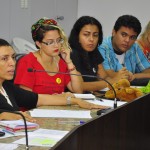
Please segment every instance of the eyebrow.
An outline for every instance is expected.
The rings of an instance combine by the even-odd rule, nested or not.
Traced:
[[[0,55],[0,57],[5,57],[3,56],[7,57],[6,56],[8,57],[10,55],[7,54],[3,54],[5,55]],[[12,56],[16,55],[16,53],[14,53],[10,56]]]
[[[82,31],[84,32],[91,33],[100,33],[96,31],[97,32],[86,31]]]
[[[126,34],[131,37],[132,36],[138,36],[134,34],[135,35],[130,35],[126,32],[122,31],[121,33],[122,33]]]
[[[44,39],[47,40],[56,40],[60,38],[61,38],[61,36],[55,39]]]

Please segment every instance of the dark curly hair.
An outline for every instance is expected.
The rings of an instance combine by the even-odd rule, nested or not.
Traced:
[[[69,43],[72,49],[78,51],[79,55],[79,59],[82,60],[83,63],[85,67],[89,72],[90,75],[90,65],[89,58],[94,58],[95,62],[95,67],[97,71],[98,66],[96,64],[98,57],[97,59],[96,51],[98,51],[98,50],[97,46],[101,44],[103,39],[103,35],[102,26],[98,20],[93,17],[89,16],[83,16],[79,18],[75,23],[71,31],[69,38]],[[85,25],[96,25],[98,27],[99,31],[99,37],[98,42],[96,47],[92,52],[88,52],[84,50],[79,42],[79,34],[81,30]]]
[[[123,15],[119,17],[116,21],[114,26],[114,30],[117,31],[123,26],[126,27],[131,28],[137,33],[137,37],[140,33],[142,28],[141,29],[141,24],[139,20],[135,17],[131,15]]]

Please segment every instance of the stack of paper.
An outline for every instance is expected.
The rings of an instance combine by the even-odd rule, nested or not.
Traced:
[[[60,118],[91,118],[90,111],[88,110],[85,111],[81,110],[56,110],[40,109],[35,109],[31,111],[30,112],[31,116],[34,117],[45,117]]]
[[[75,97],[78,98],[89,100],[94,100],[95,98],[96,97],[92,94],[74,94]]]
[[[12,133],[19,132],[21,132],[25,130],[25,125],[23,120],[13,120],[9,121],[0,121],[0,125],[4,131]],[[27,130],[30,131],[32,131],[40,127],[39,126],[39,125],[35,123],[33,123],[26,121],[27,126]]]

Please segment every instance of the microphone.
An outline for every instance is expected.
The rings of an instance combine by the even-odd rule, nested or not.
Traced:
[[[42,70],[37,70],[32,68],[28,68],[27,71],[30,72],[40,72],[55,73],[60,74],[71,75],[80,76],[87,77],[96,78],[104,81],[109,84],[113,91],[115,96],[114,103],[114,108],[117,108],[117,103],[116,90],[115,92],[113,85],[112,87],[111,83],[104,79],[99,77],[100,76],[89,75],[85,75],[77,74],[62,72],[57,72]],[[97,115],[100,115],[101,113],[102,112],[97,112]]]
[[[29,150],[28,139],[27,127],[26,120],[23,114],[19,112],[15,111],[11,111],[3,109],[0,109],[0,112],[7,112],[16,114],[20,115],[23,119],[25,127],[25,131],[26,143],[26,150]]]

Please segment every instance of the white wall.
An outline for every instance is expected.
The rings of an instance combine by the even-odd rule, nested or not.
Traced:
[[[150,19],[150,0],[141,0],[143,1],[135,0],[28,0],[28,8],[24,9],[21,8],[20,5],[21,0],[0,0],[0,38],[3,38],[9,41],[11,41],[13,37],[20,37],[33,42],[31,36],[31,26],[35,21],[41,17],[45,16],[54,18],[58,15],[59,16],[64,16],[64,20],[59,22],[64,29],[68,36],[73,25],[77,18],[83,15],[90,15],[96,17],[102,24],[105,37],[106,36],[110,35],[114,24],[116,20],[120,15],[127,14],[131,14],[136,16],[141,22],[143,28]]]
[[[79,17],[83,15],[88,15],[93,16],[100,21],[103,27],[104,36],[110,36],[115,22],[119,16],[127,14],[133,15],[137,17],[140,21],[142,25],[143,29],[149,20],[150,22],[150,0],[78,0],[78,17]]]
[[[46,17],[56,19],[58,15],[59,16],[63,16],[65,20],[57,20],[58,22],[62,27],[65,31],[65,32],[68,36],[72,27],[77,18],[77,16],[78,0],[0,0],[0,23],[1,21],[0,28],[0,38],[3,38],[10,42],[11,42],[14,37],[18,37],[22,38],[31,42],[33,42],[31,35],[31,25],[37,21],[39,19],[43,17]],[[27,1],[27,8],[22,8],[21,6],[21,2],[23,1]]]

